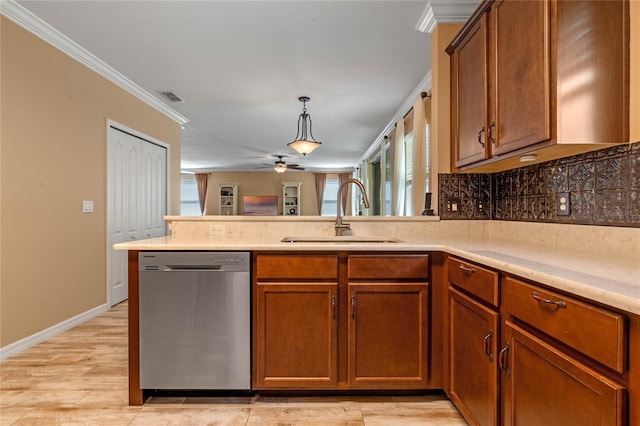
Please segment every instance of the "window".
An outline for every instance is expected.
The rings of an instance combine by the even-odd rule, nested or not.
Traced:
[[[193,175],[189,176],[183,176],[181,179],[181,193],[180,216],[199,216],[203,213],[201,213],[198,195],[198,190],[196,181]]]
[[[339,179],[335,176],[331,177],[327,177],[324,190],[321,211],[321,216],[335,216],[337,211],[337,202],[338,180]]]
[[[413,183],[413,131],[412,129],[407,133],[405,133],[404,143],[405,145],[405,213],[406,217],[412,215],[413,195],[412,191]]]
[[[430,142],[430,126],[429,122],[431,116],[427,115],[428,119],[426,120],[425,127],[426,127],[425,132],[425,143],[426,147],[425,152],[426,159],[425,163],[426,167],[426,192],[431,192],[430,187],[430,174],[431,170],[430,163],[430,151],[431,147]],[[428,115],[431,111],[426,111]]]

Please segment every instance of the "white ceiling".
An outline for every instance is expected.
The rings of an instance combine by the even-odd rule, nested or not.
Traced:
[[[427,5],[427,1],[197,1],[183,0],[161,1],[48,1],[21,1],[17,2],[147,91],[159,97],[158,91],[173,91],[184,103],[166,103],[189,120],[182,133],[181,167],[188,170],[253,170],[264,163],[275,162],[274,154],[290,155],[285,160],[299,164],[309,170],[342,169],[356,167],[359,160],[385,129],[405,100],[430,72],[430,35],[415,29]],[[285,145],[295,138],[298,115],[302,112],[299,96],[311,97],[307,107],[313,121],[313,135],[324,144],[304,159]]]

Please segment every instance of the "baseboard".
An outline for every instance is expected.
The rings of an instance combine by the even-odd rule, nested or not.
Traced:
[[[55,336],[80,324],[96,316],[109,310],[108,304],[103,304],[68,319],[46,329],[15,342],[0,348],[0,360],[4,360],[25,350],[39,343]]]

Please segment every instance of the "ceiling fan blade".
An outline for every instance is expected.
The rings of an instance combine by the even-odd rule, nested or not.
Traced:
[[[306,169],[297,165],[287,165],[287,169],[298,170],[304,170]]]

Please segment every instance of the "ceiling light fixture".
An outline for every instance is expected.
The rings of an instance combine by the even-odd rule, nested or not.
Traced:
[[[287,169],[287,167],[285,163],[283,162],[276,162],[274,169],[277,173],[284,173]]]
[[[289,143],[288,146],[304,156],[309,153],[310,153],[321,145],[321,142],[315,140],[312,134],[312,123],[311,118],[306,109],[306,102],[310,101],[309,97],[304,96],[297,99],[303,103],[303,112],[299,116],[297,134],[295,140]]]

